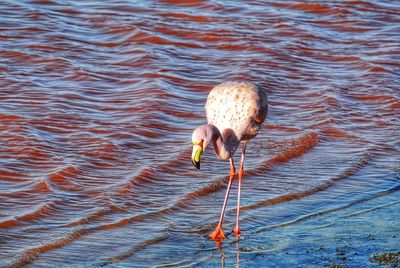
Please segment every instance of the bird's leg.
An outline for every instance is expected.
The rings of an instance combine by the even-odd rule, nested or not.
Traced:
[[[240,206],[240,202],[241,188],[242,180],[244,172],[243,168],[244,162],[245,153],[247,142],[248,141],[244,141],[243,144],[241,158],[240,164],[238,172],[238,189],[237,206],[237,210],[236,225],[232,232],[235,234],[236,239],[237,239],[241,232],[240,231],[239,224]]]
[[[233,160],[234,159],[230,158],[230,172],[229,181],[222,209],[220,217],[219,222],[216,228],[208,237],[214,240],[219,240],[224,239],[226,238],[222,230],[222,224],[228,199],[230,191],[231,186],[234,178],[235,173],[235,169]]]

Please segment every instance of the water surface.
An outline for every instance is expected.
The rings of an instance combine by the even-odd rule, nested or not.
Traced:
[[[355,267],[377,266],[368,259],[375,252],[400,250],[400,176],[399,114],[400,104],[400,4],[395,1],[250,1],[239,4],[232,1],[106,1],[4,1],[0,1],[0,219],[0,267],[52,267],[59,265],[126,267],[224,266],[316,266],[339,264]],[[230,234],[220,248],[206,238],[217,223],[228,178],[229,163],[216,159],[211,149],[204,154],[201,172],[196,171],[190,162],[192,129],[206,122],[204,104],[209,90],[215,85],[231,79],[244,79],[258,83],[268,92],[270,108],[268,118],[260,134],[248,144],[242,199],[241,225],[244,232],[238,244]],[[224,224],[227,234],[234,227],[236,190],[235,185]]]

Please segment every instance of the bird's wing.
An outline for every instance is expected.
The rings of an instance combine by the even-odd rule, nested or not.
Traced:
[[[237,136],[238,140],[249,139],[258,134],[259,126],[266,118],[267,106],[267,100],[266,93],[256,86],[255,84],[247,82],[227,82],[213,88],[208,97],[205,108],[206,108],[208,123],[215,125],[221,132],[225,129],[232,129]]]

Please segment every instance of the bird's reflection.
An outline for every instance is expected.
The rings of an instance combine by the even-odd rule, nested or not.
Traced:
[[[240,258],[239,243],[239,239],[236,239],[236,258],[235,267],[239,268],[240,266]]]
[[[225,262],[226,256],[223,250],[222,249],[222,241],[215,241],[216,245],[217,249],[218,247],[218,252],[221,258],[221,267],[224,268],[225,266]],[[238,268],[240,267],[240,252],[239,239],[236,239],[235,243],[236,247],[235,254],[236,259],[235,260],[235,267]]]
[[[217,245],[220,257],[221,257],[221,267],[224,268],[225,266],[225,254],[219,246],[218,248],[218,242]]]

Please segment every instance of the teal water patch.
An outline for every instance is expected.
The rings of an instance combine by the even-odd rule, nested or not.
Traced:
[[[222,249],[221,259],[215,258],[199,266],[206,267],[221,265],[227,267],[239,266],[246,267],[292,267],[339,267],[380,267],[370,260],[375,253],[396,251],[400,250],[400,191],[395,191],[388,194],[342,209],[323,214],[290,224],[284,224],[271,228],[267,228],[253,236],[244,235],[239,243],[234,243]]]

